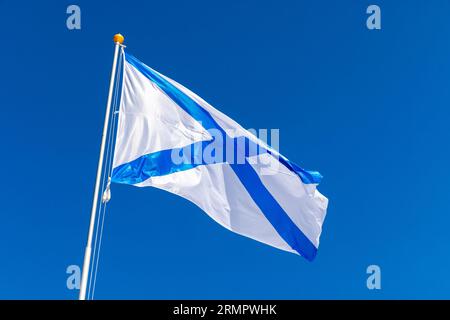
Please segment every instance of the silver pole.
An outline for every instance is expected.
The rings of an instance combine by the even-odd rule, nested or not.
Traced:
[[[118,34],[114,36],[115,48],[114,57],[110,81],[109,91],[108,96],[102,136],[100,152],[98,164],[97,173],[94,191],[89,229],[87,243],[85,250],[84,262],[83,265],[81,282],[79,296],[79,300],[86,300],[86,295],[87,285],[90,266],[91,255],[92,247],[91,249],[94,230],[95,221],[101,177],[106,140],[109,122],[110,113],[112,98],[114,87],[114,81],[116,73],[116,69],[119,53],[119,49],[123,41],[123,36]]]

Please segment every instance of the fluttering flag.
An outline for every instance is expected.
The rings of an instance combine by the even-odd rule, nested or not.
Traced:
[[[124,56],[121,96],[113,164],[112,182],[133,185],[139,187],[156,187],[183,197],[194,203],[218,223],[232,231],[280,249],[298,254],[311,261],[316,255],[328,201],[316,188],[322,177],[318,172],[304,170],[272,148],[188,89],[171,79],[152,69],[124,51]]]

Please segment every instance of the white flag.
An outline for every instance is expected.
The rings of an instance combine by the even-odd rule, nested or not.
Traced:
[[[144,187],[156,187],[184,197],[197,205],[219,224],[232,231],[280,249],[302,255],[312,261],[316,255],[323,222],[325,217],[328,201],[316,188],[322,177],[318,172],[304,170],[286,158],[185,87],[150,68],[129,54],[125,53],[121,99],[113,166],[112,182]]]

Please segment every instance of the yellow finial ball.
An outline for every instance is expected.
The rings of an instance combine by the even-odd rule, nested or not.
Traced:
[[[119,32],[118,34],[115,34],[113,38],[113,41],[116,43],[120,43],[121,45],[124,41],[124,39],[123,34],[122,36]]]

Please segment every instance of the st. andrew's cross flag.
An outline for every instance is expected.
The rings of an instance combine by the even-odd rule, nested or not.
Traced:
[[[113,165],[112,182],[144,187],[150,186],[162,189],[183,197],[193,202],[218,223],[232,231],[280,249],[298,254],[311,261],[316,255],[323,222],[325,217],[328,201],[316,188],[322,177],[318,172],[304,170],[289,160],[191,91],[174,81],[152,69],[129,54],[123,53],[123,67],[122,88]]]

